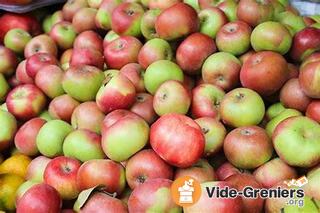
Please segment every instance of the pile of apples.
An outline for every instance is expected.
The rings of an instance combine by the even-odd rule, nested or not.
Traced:
[[[0,47],[0,160],[0,210],[22,213],[69,212],[160,213],[165,212],[221,213],[228,212],[236,213],[319,212],[320,198],[320,16],[303,17],[285,0],[69,0],[57,11],[40,21],[28,13],[20,15],[7,13],[0,17],[0,40],[4,43]],[[244,199],[240,197],[235,199],[208,198],[204,186],[228,186],[240,190],[247,186],[258,188],[289,187],[283,182],[306,175],[308,182],[303,188],[306,194],[304,207],[286,205],[286,199]],[[194,205],[183,208],[174,203],[169,188],[176,178],[190,176],[201,183],[203,190],[199,201]]]

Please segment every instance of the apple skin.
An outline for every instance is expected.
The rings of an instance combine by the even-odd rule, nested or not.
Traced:
[[[245,173],[250,173],[250,172],[246,170],[240,169],[237,168],[227,161],[218,167],[215,173],[218,179],[218,180],[223,181],[230,177],[234,175]]]
[[[131,106],[130,111],[135,113],[141,117],[149,124],[151,124],[156,120],[157,116],[156,112],[154,111],[153,104],[153,96],[147,93],[137,93],[136,96],[136,102]]]
[[[250,26],[245,22],[241,21],[236,21],[225,24],[220,30],[219,30],[216,36],[216,44],[218,48],[221,52],[226,52],[230,53],[234,55],[240,55],[246,52],[247,52],[250,47],[250,37],[252,30]]]
[[[44,172],[44,182],[50,185],[56,189],[59,193],[62,199],[67,200],[71,200],[77,197],[79,193],[79,190],[77,186],[77,174],[81,164],[78,160],[71,158],[63,156],[59,156],[51,160],[48,164]]]
[[[299,15],[296,11],[291,11],[292,7],[288,6],[285,11],[275,14],[275,20],[286,26],[287,28],[290,32],[293,37],[298,32],[302,30],[306,27],[307,27],[306,23],[304,21],[303,17]]]
[[[254,27],[263,22],[270,21],[273,19],[273,7],[271,3],[269,1],[265,0],[261,1],[249,0],[240,0],[238,4],[237,11],[237,15],[238,19],[247,23],[251,26]]]
[[[50,32],[50,37],[53,38],[53,39],[61,49],[65,50],[71,48],[72,48],[74,41],[77,35],[77,34],[72,24],[72,23],[64,21],[60,22],[59,22],[52,26],[52,28]]]
[[[224,90],[228,91],[234,88],[239,85],[239,75],[241,67],[241,63],[236,57],[229,53],[225,52],[219,52],[213,54],[206,59],[202,67],[202,77],[205,83],[213,84],[223,89]]]
[[[88,3],[89,7],[98,9],[100,6],[102,2],[102,0],[88,0]]]
[[[299,67],[291,63],[288,63],[289,77],[289,79],[296,78],[300,77],[299,76]]]
[[[72,24],[76,32],[79,33],[89,30],[94,30],[97,28],[95,22],[95,18],[97,13],[97,9],[92,8],[88,8],[84,7],[84,8],[79,9],[74,15],[72,19]]]
[[[184,78],[183,73],[180,67],[176,64],[175,63],[168,60],[158,60],[147,67],[144,77],[144,82],[146,90],[151,94],[154,95],[156,91],[160,86],[163,83],[168,80],[176,80],[182,82]]]
[[[283,161],[279,158],[275,158],[256,169],[253,174],[255,177],[257,181],[261,183],[263,187],[270,188],[281,181],[287,180],[288,179],[292,179],[297,177],[297,173],[296,170],[288,165]]]
[[[144,9],[143,8],[140,4],[132,2],[124,2],[122,3],[121,3],[113,10],[111,18],[111,27],[113,31],[120,35],[126,35],[138,37],[141,33],[140,26],[141,20],[144,13]]]
[[[237,128],[228,133],[224,141],[223,147],[225,155],[229,162],[238,168],[247,169],[254,169],[262,165],[268,161],[272,157],[273,151],[272,143],[271,139],[267,134],[265,130],[260,127],[256,126],[246,126]]]
[[[26,191],[30,189],[33,186],[37,184],[39,184],[39,182],[37,182],[28,180],[24,182],[18,187],[18,189],[16,191],[16,196],[15,201],[16,207],[19,201]]]
[[[190,74],[188,75],[198,74],[201,69],[202,65],[208,56],[216,52],[216,46],[214,40],[208,36],[204,34],[200,33],[195,33],[190,35],[179,45],[179,46],[176,52],[176,57],[177,63],[185,73]]]
[[[222,149],[225,137],[227,133],[226,129],[223,124],[216,119],[215,118],[207,117],[201,117],[195,120],[195,122],[200,126],[205,137],[205,146],[204,155],[205,157],[212,156],[217,153]]]
[[[17,119],[23,120],[27,120],[36,116],[39,115],[44,108],[46,103],[46,98],[45,96],[40,89],[35,86],[31,84],[26,84],[15,87],[13,90],[11,90],[7,96],[6,100],[6,104],[9,112],[13,114]]]
[[[160,15],[161,11],[160,9],[151,9],[146,11],[142,17],[140,27],[142,35],[147,39],[151,39],[159,37],[158,36],[157,32],[156,34],[155,24],[157,17]]]
[[[0,69],[0,73],[6,76],[10,76],[14,73],[16,68],[18,64],[18,60],[17,57],[14,52],[10,49],[4,46],[0,45],[0,60],[1,64]]]
[[[169,165],[163,160],[151,149],[147,149],[141,151],[137,153],[128,160],[126,166],[126,179],[131,189],[134,189],[139,186],[146,182],[147,180],[159,178],[169,179],[172,180],[173,176],[173,168]]]
[[[0,73],[0,102],[2,103],[6,98],[6,96],[10,90],[10,87],[8,83],[3,74]]]
[[[121,3],[122,3],[122,0],[102,0],[102,1],[99,7],[95,18],[95,22],[98,28],[105,30],[110,30],[111,28],[112,13],[115,8]]]
[[[206,191],[206,187],[217,187],[222,188],[227,187],[232,188],[232,184],[231,186],[228,182],[222,181],[213,181],[211,182],[206,182],[201,184],[201,188],[202,192],[199,201],[193,205],[188,207],[184,207],[183,210],[185,213],[200,212],[229,212],[238,213],[242,212],[243,206],[242,201],[240,197],[238,197],[234,199],[231,198],[225,199],[216,198],[216,197],[209,198]]]
[[[219,105],[225,94],[223,90],[216,86],[211,84],[200,84],[192,90],[192,101],[191,110],[192,116],[193,118],[210,117],[218,119],[220,118],[219,111]]]
[[[320,200],[320,194],[318,190],[317,190],[319,187],[319,180],[318,182],[320,175],[320,167],[316,167],[307,173],[308,183],[303,187],[305,191],[306,195],[312,197],[317,200]]]
[[[113,31],[111,30],[107,32],[103,40],[103,46],[105,49],[108,45],[110,43],[120,37],[121,36],[117,34]]]
[[[278,103],[275,103],[269,106],[267,110],[266,111],[266,119],[269,121],[276,117],[277,116],[286,109],[282,103],[280,102],[276,102]]]
[[[71,117],[71,123],[73,128],[76,129],[85,129],[90,130],[99,134],[101,133],[101,126],[102,122],[105,117],[104,113],[100,110],[96,103],[97,102],[84,102],[77,106],[74,110]]]
[[[43,125],[38,133],[36,140],[37,147],[41,154],[47,157],[55,157],[61,155],[63,152],[62,148],[65,137],[71,132],[72,132],[72,128],[71,125],[63,121],[59,120],[52,120],[47,122],[47,123]]]
[[[303,60],[314,52],[318,51],[320,48],[320,29],[319,29],[312,27],[307,27],[300,31],[294,36],[292,45],[290,53],[292,59],[298,62],[302,61]]]
[[[51,159],[44,156],[38,156],[31,161],[27,168],[26,176],[26,180],[28,180],[36,182],[43,182],[43,176],[45,169],[47,165],[51,160]]]
[[[181,177],[187,177],[185,176],[191,177],[198,181],[200,183],[208,182],[210,181],[214,181],[216,178],[213,167],[209,164],[207,160],[203,159],[200,159],[200,160],[190,167],[186,168],[178,168],[175,172],[174,180],[175,180]]]
[[[72,22],[73,17],[76,13],[76,12],[82,8],[85,8],[89,6],[87,0],[78,0],[74,1],[72,0],[68,0],[64,5],[62,9],[63,16],[64,20]]]
[[[273,213],[278,212],[285,208],[286,205],[287,207],[288,198],[267,198],[265,201],[265,213]],[[290,187],[286,186],[288,185],[284,183],[284,179],[270,188],[275,189],[276,189],[279,187],[281,187],[283,189],[290,189]],[[290,181],[292,179],[287,179],[286,181]]]
[[[26,69],[26,60],[22,60],[24,61],[21,61],[18,65],[16,69],[16,73],[15,75],[18,81],[22,84],[33,84],[34,82],[33,78],[32,78],[27,74]]]
[[[14,139],[15,146],[20,153],[30,156],[33,156],[39,153],[36,145],[36,138],[38,133],[40,129],[46,122],[44,119],[38,118],[33,118],[22,125],[17,132]]]
[[[320,78],[320,61],[316,61],[314,62],[310,62],[301,66],[299,74],[299,83],[304,93],[311,98],[320,98],[320,87],[318,83],[317,82]]]
[[[140,150],[147,144],[149,136],[149,127],[147,123],[139,116],[129,111],[125,110],[115,110],[107,115],[104,120],[102,126],[102,147],[104,151],[108,158],[117,162],[124,161],[128,159],[133,155]]]
[[[55,56],[47,53],[37,53],[33,55],[26,59],[26,71],[28,75],[32,78],[35,78],[36,75],[39,70],[48,65],[57,65],[58,63],[58,62]]]
[[[167,60],[171,61],[173,58],[173,52],[171,47],[169,43],[165,40],[158,38],[153,38],[145,43],[139,52],[138,57],[138,61],[141,66],[145,69],[146,69],[150,66],[149,65],[157,61],[162,60]]]
[[[200,32],[209,36],[214,39],[216,38],[216,34],[217,34],[220,28],[228,22],[228,20],[226,16],[223,11],[216,7],[209,7],[200,11],[198,15],[200,20]]]
[[[73,51],[72,47],[71,49],[68,49],[64,51],[63,52],[60,57],[59,63],[60,61],[60,67],[61,67],[63,71],[65,71],[70,67],[70,63]]]
[[[178,3],[162,11],[160,15],[156,18],[155,27],[156,31],[160,38],[167,40],[174,40],[178,38],[183,37],[199,30],[199,19],[196,11],[192,7],[187,4],[182,3]]]
[[[118,195],[121,194],[124,189],[126,184],[125,171],[123,166],[119,163],[117,163],[111,160],[101,159],[93,159],[87,161],[82,164],[78,171],[77,178],[77,184],[80,191],[94,187],[99,185],[103,185],[105,186],[104,190],[110,193],[116,192]]]
[[[253,50],[249,50],[249,51],[245,53],[240,56],[239,57],[240,62],[243,64],[250,58],[250,56],[254,55],[256,52]]]
[[[103,53],[103,41],[100,35],[97,33],[91,30],[87,30],[89,31],[85,31],[79,34],[75,39],[73,46],[74,49],[89,49],[93,50],[98,51],[101,53]]]
[[[102,70],[104,67],[104,61],[103,54],[100,52],[96,50],[92,49],[74,49],[71,59],[70,64],[71,67],[77,67],[85,65],[94,66]]]
[[[62,80],[64,73],[62,69],[59,66],[55,65],[48,65],[39,69],[35,77],[35,85],[43,91],[48,97],[53,98],[57,97],[64,94],[64,91],[62,87]]]
[[[231,176],[224,180],[233,186],[238,190],[240,191],[244,189],[245,187],[249,186],[255,189],[261,189],[262,185],[258,182],[257,181],[253,175],[249,174],[236,174]],[[262,198],[248,199],[243,198],[242,200],[243,204],[243,211],[249,213],[258,213],[263,211],[264,201]]]
[[[291,166],[306,167],[311,167],[317,165],[320,161],[320,146],[318,143],[318,139],[320,136],[320,125],[316,122],[308,117],[300,116],[291,117],[281,122],[275,129],[272,137],[275,150],[281,159]],[[299,143],[303,139],[306,143]],[[288,147],[287,143],[290,143],[290,146]]]
[[[185,168],[190,166],[197,162],[203,154],[205,146],[205,139],[200,127],[197,123],[190,118],[186,116],[172,113],[173,114],[167,114],[161,117],[151,126],[150,135],[150,142],[151,146],[156,153],[169,164],[175,166],[179,168]],[[166,134],[162,133],[166,132]]]
[[[70,96],[66,94],[54,98],[50,103],[48,109],[50,116],[55,119],[59,119],[67,122],[70,123],[72,114],[75,109],[80,103],[74,99]]]
[[[168,212],[181,212],[181,207],[177,206],[174,202],[171,196],[170,188],[172,184],[171,180],[160,178],[156,179],[148,179],[145,183],[140,185],[135,188],[129,198],[128,203],[128,208],[129,212],[161,212],[159,211]],[[147,197],[144,195],[148,195]]]
[[[45,34],[41,34],[32,38],[27,44],[25,47],[24,52],[25,59],[26,58],[28,58],[34,54],[39,53],[47,53],[52,55],[56,57],[58,53],[58,49],[57,46],[54,41],[51,37]]]
[[[320,122],[320,101],[314,100],[307,106],[306,112],[306,116],[318,122],[319,124]]]
[[[302,63],[300,67],[301,67],[301,68],[310,63],[320,61],[320,53],[318,52],[314,52],[316,53],[312,53],[310,56],[306,57],[306,58]]]
[[[51,17],[52,22],[52,26],[60,22],[64,21],[63,16],[62,10],[58,10],[54,12]]]
[[[228,21],[232,22],[237,20],[237,10],[238,2],[235,0],[223,0],[225,1],[221,1],[218,5],[217,3],[217,7],[223,11],[227,17],[228,19]]]
[[[138,60],[138,56],[139,52],[142,47],[142,43],[136,38],[131,36],[120,36],[120,37],[114,40],[105,47],[104,52],[104,56],[107,64],[109,68],[116,69],[120,69],[125,65],[129,63],[136,63]]]
[[[185,114],[189,111],[189,108],[191,104],[191,98],[188,90],[183,86],[181,82],[173,80],[169,80],[160,85],[160,86],[157,90],[154,96],[153,101],[153,107],[156,113],[160,116],[170,113]]]
[[[182,2],[182,0],[164,0],[160,1],[156,0],[146,0],[148,1],[147,5],[149,9],[159,9],[163,10],[168,8],[176,4],[177,3]]]
[[[265,108],[264,103],[262,99],[259,94],[252,90],[247,88],[238,88],[231,91],[225,95],[221,102],[220,107],[220,114],[222,119],[225,124],[235,127],[247,126],[251,125],[255,125],[259,124],[262,120],[264,116],[265,112]]]
[[[1,109],[0,112],[0,124],[3,128],[1,132],[0,133],[0,150],[1,152],[7,148],[8,147],[9,147],[15,136],[15,134],[17,130],[17,122],[14,116],[10,113],[6,111]]]
[[[301,86],[300,86],[298,78],[293,78],[286,82],[282,88],[280,92],[280,100],[283,105],[287,108],[291,108],[296,109],[302,112],[305,112],[308,106],[311,101],[311,99],[307,96],[305,94],[302,90]]]
[[[60,196],[56,189],[49,185],[44,183],[40,183],[42,184],[37,184],[28,189],[24,194],[19,200],[16,211],[18,213],[25,213],[29,212],[38,213],[46,212],[55,213],[59,213],[61,209],[62,205],[62,201]]]
[[[73,98],[81,102],[89,101],[94,100],[97,93],[105,78],[103,72],[99,69],[93,66],[85,65],[75,67],[71,67],[66,71],[62,80],[62,86],[65,92]]]
[[[8,48],[19,54],[23,53],[24,49],[26,45],[31,39],[32,38],[30,34],[26,31],[22,29],[16,28],[9,30],[6,34],[4,38],[4,45]]]
[[[132,82],[135,87],[136,92],[145,92],[144,81],[144,71],[140,64],[136,63],[129,63],[121,68],[119,73],[125,76]]]
[[[118,73],[108,75],[97,93],[96,98],[96,102],[100,110],[106,114],[114,110],[119,109],[128,109],[132,106],[135,101],[135,96],[136,94],[135,87],[131,81],[125,76]]]
[[[255,27],[251,35],[251,44],[254,50],[258,52],[259,51],[268,50],[280,53],[282,55],[286,54],[290,49],[292,42],[292,37],[290,33],[285,26],[280,23],[271,21],[267,21],[269,22],[264,22]],[[268,31],[268,34],[263,33]]]
[[[240,80],[242,85],[247,88],[254,90],[263,96],[269,96],[273,94],[279,90],[287,80],[289,75],[288,65],[284,57],[278,53],[270,51],[264,51],[253,54],[244,64],[241,69],[240,74]],[[256,71],[259,70],[259,72]]]

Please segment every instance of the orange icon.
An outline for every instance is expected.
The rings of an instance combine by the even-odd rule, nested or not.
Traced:
[[[191,177],[187,176],[183,177],[181,177],[174,181],[171,187],[171,191],[172,197],[175,203],[180,206],[185,207],[191,206],[192,205],[196,203],[199,199],[201,195],[201,187],[199,182],[195,179]]]

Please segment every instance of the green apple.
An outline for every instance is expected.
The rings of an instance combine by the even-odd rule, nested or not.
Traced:
[[[123,1],[121,0],[104,0],[100,5],[97,12],[95,19],[95,20],[97,27],[106,30],[110,30],[111,28],[111,17],[113,10]]]
[[[299,16],[290,11],[286,11],[279,13],[275,18],[275,20],[279,22],[288,28],[292,35],[292,36],[306,27],[306,25],[304,21],[302,16]]]
[[[198,15],[200,20],[200,32],[209,36],[213,38],[215,38],[217,33],[222,26],[228,22],[228,18],[226,16],[223,11],[218,8],[214,7],[210,7],[200,11]]]
[[[320,167],[316,167],[307,173],[307,176],[308,182],[303,188],[306,194],[307,195],[314,198],[319,201],[320,201],[320,189],[319,191],[320,183]]]
[[[50,31],[50,36],[57,44],[60,48],[64,50],[72,48],[73,46],[74,41],[77,35],[77,34],[72,24],[72,23],[64,21],[58,23],[53,26],[52,27]]]
[[[318,29],[320,29],[320,23],[315,23],[310,26]]]
[[[270,105],[266,112],[266,116],[269,121],[280,114],[282,112],[286,109],[281,102],[277,102],[279,103],[272,104],[271,107]]]
[[[2,110],[0,110],[0,150],[1,152],[7,148],[9,146],[13,139],[15,135],[15,133],[17,129],[17,122],[14,116],[10,113],[6,111]]]
[[[183,0],[184,3],[189,5],[192,6],[198,13],[200,11],[200,7],[199,0]]]
[[[168,80],[176,80],[182,82],[183,82],[184,78],[183,72],[179,66],[173,62],[172,62],[168,60],[160,60],[153,63],[147,68],[145,73],[144,80],[145,87],[149,93],[154,94],[161,84]]]
[[[141,22],[140,26],[142,35],[147,39],[151,39],[159,37],[158,36],[155,29],[155,22],[158,16],[160,15],[161,11],[160,9],[152,9],[145,12],[141,20]]]
[[[281,211],[281,212],[286,213],[315,213],[319,212],[319,209],[318,204],[316,204],[313,198],[306,196],[302,199],[304,200],[304,204],[303,206],[293,205],[286,205]]]
[[[6,34],[4,38],[4,45],[8,48],[19,54],[23,53],[24,49],[26,45],[31,39],[32,38],[30,34],[26,31],[22,29],[16,28],[9,30]]]
[[[10,88],[8,83],[3,75],[3,74],[0,73],[0,103],[2,103],[5,99],[6,96],[9,91]]]
[[[42,112],[39,116],[41,118],[47,121],[53,120],[53,119],[48,111],[49,110],[46,110]]]
[[[217,5],[217,7],[223,11],[227,17],[230,22],[236,21],[237,19],[237,11],[238,1],[234,0],[223,0],[222,2]]]
[[[73,129],[71,125],[61,120],[51,120],[42,126],[37,136],[36,141],[37,147],[40,153],[45,156],[50,157],[55,157],[60,155],[63,154],[63,148],[62,150],[64,140],[65,138]]]
[[[44,32],[47,33],[49,33],[50,32],[53,25],[52,24],[52,15],[47,15],[49,16],[46,16],[42,23],[42,27]]]

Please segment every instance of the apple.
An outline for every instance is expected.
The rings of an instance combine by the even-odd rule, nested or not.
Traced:
[[[316,62],[312,62],[308,63],[301,67],[299,74],[299,83],[303,91],[308,97],[313,98],[320,98],[320,88],[318,83],[317,82],[320,77],[320,61],[314,61]]]
[[[276,117],[277,116],[286,109],[282,103],[280,102],[276,102],[278,103],[275,103],[269,106],[267,110],[266,111],[266,119],[269,121]]]
[[[210,117],[219,119],[220,118],[219,111],[220,103],[226,93],[223,90],[216,86],[211,84],[201,84],[197,86],[192,90],[192,101],[191,110],[193,118]]]
[[[60,64],[61,68],[65,71],[70,67],[70,63],[73,51],[72,47],[71,49],[65,50],[61,55],[60,60]]]
[[[95,9],[99,8],[103,0],[88,0],[88,3],[89,7],[93,8],[97,8]]]
[[[100,35],[97,33],[91,30],[89,30],[83,32],[76,36],[73,46],[74,49],[88,49],[98,51],[102,53],[103,53],[103,41]]]
[[[158,60],[147,67],[144,77],[144,82],[146,90],[153,95],[160,86],[163,83],[168,80],[176,80],[182,82],[184,78],[183,73],[180,67],[176,64],[175,63],[168,60]]]
[[[184,213],[201,212],[229,212],[238,213],[242,212],[243,206],[242,201],[240,197],[234,198],[229,198],[221,199],[214,196],[210,199],[206,190],[207,186],[210,190],[213,187],[225,188],[226,187],[232,188],[232,184],[231,186],[228,182],[222,181],[213,181],[211,182],[206,182],[201,184],[201,193],[202,191],[200,198],[198,202],[190,206],[186,207],[183,208]]]
[[[37,182],[28,180],[24,182],[23,182],[16,191],[16,197],[15,199],[16,207],[19,201],[26,191],[30,189],[33,186],[37,184],[39,184],[39,182]]]
[[[50,15],[45,16],[44,20],[43,18],[42,27],[43,31],[47,34],[51,31],[52,27],[52,14],[48,14]]]
[[[96,50],[92,49],[74,49],[74,50],[71,57],[70,66],[73,67],[77,67],[85,65],[94,66],[102,70],[104,67],[104,61],[103,54],[100,52]]]
[[[96,9],[98,9],[95,19],[95,22],[98,28],[105,30],[110,30],[111,28],[111,18],[113,10],[123,1],[121,0],[102,0],[100,6]]]
[[[265,212],[268,213],[278,212],[282,210],[280,209],[284,209],[285,206],[287,206],[288,200],[288,198],[267,198],[265,201]],[[270,188],[273,190],[278,188],[279,187],[282,189],[289,189],[293,187],[288,187],[287,184],[285,184],[283,180],[277,183],[272,187]],[[284,181],[290,181],[290,179],[286,180]]]
[[[238,1],[234,0],[223,0],[225,1],[221,1],[218,5],[217,3],[217,7],[223,11],[227,17],[230,22],[236,21],[237,19],[237,13]]]
[[[22,60],[24,61],[21,61],[18,65],[16,69],[16,71],[15,75],[18,81],[22,84],[33,84],[34,82],[33,78],[32,78],[27,74],[26,69],[26,60]]]
[[[14,52],[10,49],[4,46],[0,45],[0,60],[1,64],[0,69],[0,74],[2,74],[6,76],[9,76],[13,74],[18,64],[18,60],[17,57]]]
[[[76,129],[85,129],[90,130],[99,134],[100,134],[101,130],[101,126],[102,122],[105,117],[104,113],[100,110],[96,103],[97,102],[84,102],[77,106],[73,111],[71,119],[71,123],[73,128]]]
[[[176,180],[181,177],[191,177],[198,181],[199,183],[210,182],[208,181],[213,181],[216,179],[213,167],[209,164],[207,160],[203,159],[201,159],[193,165],[187,168],[179,168],[176,170],[174,179]]]
[[[236,88],[225,95],[221,102],[220,107],[220,114],[222,119],[224,123],[233,127],[239,127],[259,124],[262,120],[264,116],[265,112],[265,108],[264,103],[262,99],[259,94],[252,90],[247,88]]]
[[[7,95],[10,89],[10,87],[8,83],[3,74],[0,73],[0,102],[2,102],[6,99],[6,95]]]
[[[55,157],[60,155],[63,154],[63,148],[62,150],[64,140],[67,135],[73,130],[70,124],[67,123],[61,120],[51,120],[44,124],[40,129],[40,130],[37,135],[36,140],[37,147],[40,153],[45,156],[48,157]]]
[[[128,203],[128,208],[129,212],[149,212],[147,211],[156,212],[162,211],[165,212],[181,212],[181,207],[177,206],[174,202],[171,196],[170,188],[172,184],[172,181],[167,179],[159,178],[157,179],[148,179],[145,183],[140,185],[135,188],[129,198]],[[160,198],[166,198],[164,199],[158,199]],[[147,197],[144,195],[148,195]]]
[[[241,67],[241,63],[236,57],[229,53],[225,52],[219,52],[213,54],[206,59],[202,67],[202,77],[205,83],[213,84],[223,89],[224,90],[228,91],[234,88],[239,85],[239,75]]]
[[[291,108],[296,109],[302,112],[305,112],[311,100],[302,90],[302,89],[299,83],[299,79],[297,78],[293,78],[286,82],[284,86],[282,88],[280,92],[280,100],[283,105],[287,108]]]
[[[59,156],[51,160],[48,164],[44,172],[44,182],[50,185],[56,189],[59,193],[62,199],[66,200],[70,200],[75,198],[79,195],[79,190],[77,186],[77,174],[81,164],[78,160],[71,158],[63,156]]]
[[[298,78],[299,74],[299,67],[291,63],[288,63],[289,77],[289,79],[296,78]]]
[[[314,198],[316,200],[320,200],[320,194],[317,188],[319,188],[319,180],[318,182],[320,175],[320,167],[316,167],[307,173],[308,182],[304,187],[304,188],[306,195],[307,195]]]
[[[204,155],[205,157],[212,156],[217,153],[222,149],[225,137],[227,133],[227,132],[224,126],[221,122],[214,118],[208,117],[201,117],[195,120],[195,122],[200,126],[205,137],[205,146]]]
[[[48,53],[37,53],[33,55],[26,59],[26,72],[30,77],[34,79],[38,71],[44,67],[48,65],[57,65],[58,63],[58,62],[55,56]]]
[[[157,116],[155,110],[154,112],[153,103],[153,96],[147,93],[137,93],[136,96],[136,102],[131,106],[130,111],[135,113],[141,117],[149,124],[151,124],[156,120]]]
[[[306,23],[304,22],[303,17],[298,14],[294,11],[289,11],[291,10],[286,9],[286,11],[281,12],[275,15],[275,20],[286,26],[287,28],[290,32],[293,37],[297,32],[298,32],[302,30],[306,27]],[[291,7],[286,7],[289,8]]]
[[[147,0],[148,2],[147,6],[148,6],[149,9],[159,9],[163,10],[172,6],[177,3],[181,2],[181,0],[164,0],[160,1],[156,0]]]
[[[83,8],[85,8],[89,6],[87,0],[68,0],[63,6],[62,11],[64,20],[72,22],[73,17],[76,13],[78,11]]]
[[[78,129],[68,134],[64,140],[63,145],[63,152],[64,156],[74,158],[82,162],[83,162],[94,159],[103,159],[105,156],[101,146],[101,136],[96,133],[89,130],[82,129]]]
[[[214,40],[208,36],[204,34],[200,33],[193,33],[184,40],[179,46],[176,53],[176,57],[177,63],[185,73],[192,75],[193,74],[198,74],[201,69],[202,65],[208,56],[209,56],[215,52],[216,52],[216,46]]]
[[[42,184],[37,184],[28,189],[24,194],[19,200],[16,211],[18,213],[24,213],[31,212],[35,213],[48,212],[56,213],[60,212],[62,205],[62,201],[60,196],[56,189],[49,185],[44,183],[40,183]]]
[[[247,23],[251,26],[254,27],[263,22],[270,21],[273,19],[273,7],[271,3],[267,0],[258,1],[254,0],[240,0],[238,4],[237,11],[237,15],[238,19]]]
[[[6,111],[1,109],[0,112],[0,125],[3,127],[0,133],[0,150],[1,152],[7,148],[8,147],[9,147],[15,136],[15,134],[17,130],[17,122],[14,116],[10,113]]]
[[[146,69],[153,63],[160,60],[167,60],[171,61],[173,58],[173,52],[171,47],[169,43],[165,40],[158,38],[153,38],[145,43],[139,52],[138,57],[138,61],[141,66],[145,69]]]
[[[32,38],[27,44],[24,49],[24,54],[25,58],[28,58],[34,54],[39,53],[47,53],[53,55],[53,56],[57,56],[58,52],[58,50],[57,46],[54,41],[51,37],[45,34],[41,34]]]
[[[115,40],[120,37],[119,35],[114,32],[114,31],[111,30],[107,32],[103,40],[103,47],[106,48],[109,43],[110,43],[114,40]]]
[[[147,144],[149,137],[149,127],[147,123],[139,116],[129,111],[125,110],[115,110],[108,114],[105,118],[102,125],[102,147],[107,157],[114,161],[119,162],[124,161],[128,159],[141,149]]]
[[[297,173],[296,170],[288,165],[283,161],[279,158],[275,158],[256,169],[253,174],[255,177],[257,181],[261,183],[263,187],[270,188],[274,186],[281,181],[283,181],[288,179],[292,179],[297,177]]]
[[[286,205],[283,209],[283,211],[288,212],[300,211],[309,212],[317,212],[319,210],[318,203],[319,205],[319,201],[314,199],[314,198],[307,196],[303,197],[304,205],[300,207],[301,206],[295,205]]]
[[[43,182],[43,176],[45,169],[47,165],[51,160],[51,159],[44,156],[38,156],[31,161],[27,168],[26,176],[26,180],[37,182]]]
[[[9,30],[6,34],[4,38],[4,45],[8,48],[19,54],[23,53],[24,49],[26,45],[31,39],[32,38],[30,34],[26,31],[22,29],[16,28]]]
[[[40,129],[46,122],[44,119],[38,118],[33,118],[22,125],[17,132],[14,139],[15,146],[20,153],[30,156],[34,156],[34,155],[38,154],[38,149],[36,145],[36,138],[38,133]]]
[[[82,164],[78,171],[77,178],[77,184],[80,191],[94,187],[99,185],[103,185],[105,187],[104,190],[110,193],[115,193],[116,191],[117,195],[121,194],[124,189],[126,184],[125,171],[123,166],[119,163],[117,163],[111,160],[101,159],[94,159],[86,161]]]
[[[105,78],[103,72],[99,69],[93,66],[85,65],[75,67],[70,67],[65,73],[62,80],[62,86],[65,92],[73,98],[81,102],[89,101],[94,100],[97,93]]]
[[[144,77],[144,72],[143,68],[137,63],[129,63],[121,68],[119,73],[125,76],[132,82],[135,87],[136,92],[143,92],[145,91],[143,75]]]
[[[40,89],[35,86],[31,84],[25,84],[16,87],[10,91],[6,99],[6,102],[8,110],[11,113],[18,119],[25,120],[35,117],[40,114],[43,109],[44,109],[46,102],[46,98],[45,96]]]
[[[173,177],[173,168],[164,161],[151,149],[147,149],[139,152],[134,155],[127,161],[126,168],[126,179],[131,189],[134,189],[147,181],[147,180],[159,178],[170,179],[170,181]]]
[[[138,61],[138,54],[140,50],[142,47],[142,43],[136,38],[132,36],[120,36],[120,37],[114,40],[107,45],[104,50],[104,56],[107,64],[109,68],[118,69],[120,69],[125,65],[129,63],[134,63]]]
[[[251,44],[254,50],[257,51],[269,50],[272,51],[277,52],[283,55],[287,53],[289,50],[291,46],[292,42],[292,37],[290,33],[285,26],[280,23],[271,21],[269,21],[260,24],[253,29],[251,36]],[[266,35],[265,32],[269,32]]]
[[[205,146],[205,139],[200,127],[197,123],[190,118],[186,116],[172,113],[173,114],[167,114],[161,117],[151,126],[150,135],[150,143],[154,151],[163,159],[168,163],[174,166],[181,168],[185,168],[190,166],[197,162],[203,154]]]
[[[273,94],[279,90],[287,80],[289,75],[288,65],[284,57],[278,53],[270,51],[262,51],[257,53],[256,53],[249,58],[243,65],[240,72],[240,79],[242,86],[253,90],[257,92],[263,96],[269,96]]]
[[[216,38],[216,34],[217,34],[220,28],[228,22],[228,20],[226,16],[223,11],[216,7],[209,7],[200,11],[198,15],[200,20],[200,27],[199,31],[202,33],[207,35],[214,39]]]
[[[55,119],[59,119],[67,122],[70,123],[72,114],[75,109],[80,103],[74,99],[70,96],[66,94],[59,96],[54,98],[50,103],[48,109],[50,116]]]
[[[161,11],[160,9],[151,9],[146,11],[142,17],[140,25],[140,29],[142,34],[146,39],[150,39],[157,38],[158,36],[157,32],[156,34],[155,24],[157,17],[160,15]]]
[[[320,146],[318,142],[318,138],[320,133],[320,125],[316,122],[308,117],[301,116],[291,117],[279,123],[273,133],[272,137],[274,146],[275,149],[280,158],[288,164],[292,166],[307,167],[311,167],[318,164],[320,161]],[[299,142],[303,139],[304,143]],[[290,143],[290,146],[287,144]]]
[[[77,35],[77,34],[72,24],[72,23],[64,21],[60,22],[56,23],[58,24],[53,25],[50,32],[50,36],[57,44],[61,49],[65,50],[71,48],[72,48],[73,44],[74,41]]]
[[[239,55],[239,59],[243,65],[250,57],[250,56],[254,55],[256,52],[253,50],[249,50],[249,51],[245,53],[240,56]]]
[[[156,113],[160,116],[170,113],[185,114],[189,111],[189,109],[191,102],[191,98],[189,93],[187,89],[183,86],[181,82],[173,80],[169,80],[161,84],[154,95],[153,102],[153,107]]]
[[[310,56],[306,57],[306,59],[302,62],[301,67],[301,68],[306,65],[310,63],[320,61],[320,52],[314,52],[316,53],[312,53]]]
[[[54,12],[51,16],[51,20],[52,26],[60,22],[64,21],[63,14],[62,10],[58,10]]]
[[[72,24],[76,32],[79,33],[89,30],[94,30],[97,28],[95,22],[95,18],[97,13],[97,9],[84,7],[84,8],[79,9],[74,15],[72,19]]]
[[[230,177],[234,175],[245,173],[249,173],[249,171],[237,168],[227,161],[227,162],[224,163],[217,168],[216,172],[215,172],[218,179],[218,180],[223,181]]]
[[[160,38],[167,40],[174,40],[178,38],[186,36],[190,34],[199,30],[199,19],[196,11],[192,7],[187,4],[183,3],[177,3],[166,9],[165,8],[157,18],[155,24],[156,33],[158,34]]]
[[[306,112],[306,116],[318,122],[319,124],[320,122],[320,101],[314,100],[312,101],[311,101],[309,105],[307,107]]]

